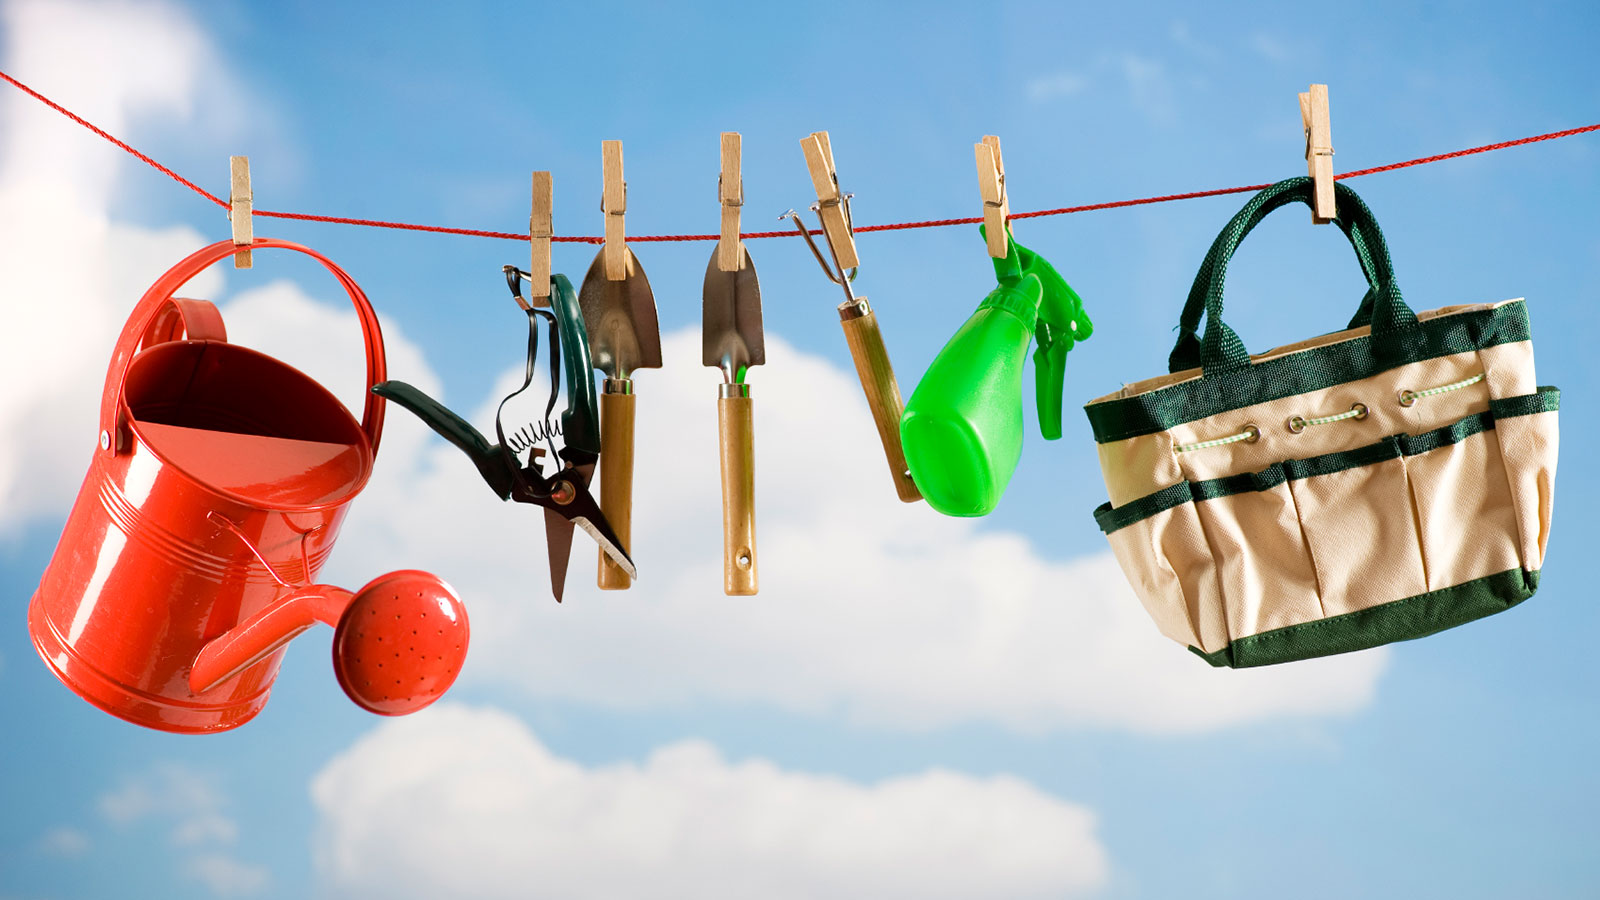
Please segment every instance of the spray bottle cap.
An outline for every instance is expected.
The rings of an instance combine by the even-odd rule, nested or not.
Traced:
[[[1051,264],[1040,255],[1016,242],[1008,230],[1008,252],[1006,258],[993,260],[997,279],[1004,285],[1016,283],[1029,274],[1037,277],[1043,288],[1034,330],[1037,346],[1034,356],[1036,380],[1036,400],[1041,434],[1050,441],[1062,437],[1062,407],[1066,356],[1075,343],[1089,338],[1093,332],[1093,325],[1083,308],[1082,300]]]

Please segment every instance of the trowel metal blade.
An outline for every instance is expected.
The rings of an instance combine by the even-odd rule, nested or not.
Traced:
[[[764,364],[764,343],[759,282],[749,252],[745,247],[741,267],[737,272],[724,272],[718,266],[717,254],[713,252],[706,271],[703,295],[703,365],[715,367],[730,366],[735,381],[741,381],[746,367]]]
[[[594,367],[612,378],[627,378],[637,368],[659,368],[662,364],[658,319],[653,293],[644,270],[630,250],[627,277],[620,282],[606,279],[603,246],[586,273],[579,292],[579,300]]]

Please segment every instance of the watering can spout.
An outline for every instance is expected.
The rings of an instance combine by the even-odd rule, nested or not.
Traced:
[[[189,686],[197,695],[218,686],[264,660],[319,622],[334,627],[332,663],[338,680],[348,697],[363,709],[388,716],[415,712],[442,696],[455,681],[465,657],[471,631],[465,609],[454,589],[432,574],[417,570],[401,570],[378,577],[356,592],[323,583],[287,589],[287,593],[203,647],[189,672]]]
[[[207,691],[263,660],[297,636],[321,621],[335,627],[354,596],[350,591],[334,586],[317,584],[294,589],[206,644],[197,657],[189,675],[190,688],[197,694]]]

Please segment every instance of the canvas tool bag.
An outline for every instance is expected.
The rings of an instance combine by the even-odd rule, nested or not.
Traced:
[[[1524,300],[1447,307],[1416,314],[1402,300],[1382,233],[1363,201],[1342,183],[1337,188],[1338,224],[1354,248],[1370,288],[1347,329],[1252,356],[1222,317],[1226,266],[1241,241],[1268,213],[1291,202],[1311,203],[1311,182],[1302,176],[1262,190],[1232,219],[1211,247],[1187,300],[1167,375],[1135,383],[1087,405],[1110,500],[1094,512],[1124,572],[1160,630],[1216,666],[1257,666],[1351,651],[1428,635],[1513,606],[1535,593],[1549,531],[1557,453],[1558,390],[1536,384],[1529,322]]]

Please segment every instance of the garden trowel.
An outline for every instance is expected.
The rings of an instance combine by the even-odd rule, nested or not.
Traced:
[[[662,362],[657,313],[652,291],[645,273],[631,250],[626,251],[626,275],[621,281],[607,278],[603,247],[589,267],[578,296],[594,367],[606,375],[599,403],[601,439],[600,466],[600,507],[622,544],[623,551],[631,553],[631,518],[634,448],[635,399],[631,374],[638,368],[661,368]],[[602,590],[627,589],[631,584],[631,576],[603,552],[599,555],[597,585]]]
[[[749,366],[765,364],[759,283],[748,250],[741,247],[741,266],[734,272],[721,271],[715,251],[708,264],[703,291],[703,364],[723,371],[718,406],[724,537],[724,590],[727,595],[754,595],[758,589],[753,500],[753,454],[752,401],[745,379]]]

